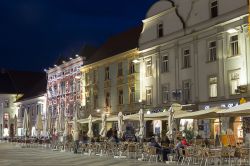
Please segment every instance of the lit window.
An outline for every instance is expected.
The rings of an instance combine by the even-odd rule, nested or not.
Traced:
[[[123,73],[122,66],[122,62],[121,62],[119,63],[118,64],[118,77],[123,75],[123,74],[122,71]]]
[[[146,60],[146,77],[152,76],[152,59],[150,58]]]
[[[105,70],[105,80],[109,80],[109,67],[106,67]]]
[[[233,35],[235,36],[231,36],[230,39],[230,46],[231,56],[235,56],[239,54],[238,38],[238,35]]]
[[[210,77],[209,80],[209,97],[214,98],[212,97],[217,97],[217,86],[218,88],[217,84],[218,80],[217,82],[217,77]]]
[[[218,4],[217,0],[213,0],[213,2],[212,0],[210,4],[211,18],[213,18],[218,16]]]
[[[183,49],[183,68],[189,68],[191,66],[190,63],[190,50],[189,49],[185,49],[184,51]]]
[[[119,90],[118,93],[118,99],[119,97],[118,101],[119,105],[122,105],[123,103],[123,90]]]
[[[169,68],[168,64],[169,64],[168,54],[164,55],[162,57],[162,72],[168,72],[168,66]]]
[[[169,86],[168,85],[164,85],[162,88],[162,103],[166,104],[167,103],[168,103],[170,95],[169,97]]]
[[[163,35],[163,24],[161,23],[157,25],[157,31],[158,35],[157,33],[158,38],[163,37],[164,33]]]
[[[130,103],[134,103],[135,101],[135,87],[130,87]]]
[[[191,100],[191,85],[190,81],[183,81],[183,100],[185,103],[189,103],[187,102]]]
[[[237,94],[236,91],[238,87],[240,84],[239,85],[240,78],[239,71],[235,71],[235,72],[230,73],[230,92],[232,95]]]
[[[216,61],[216,41],[213,41],[209,43],[209,55],[208,60],[209,62]]]
[[[152,88],[151,87],[147,87],[146,90],[146,105],[151,105],[152,103]]]

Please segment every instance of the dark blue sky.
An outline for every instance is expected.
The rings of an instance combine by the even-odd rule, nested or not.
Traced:
[[[59,55],[65,55],[72,54],[78,51],[81,46],[87,43],[99,45],[105,41],[109,37],[141,23],[141,21],[145,16],[148,9],[157,0],[136,0],[130,1],[112,0],[104,1],[98,0],[94,1],[80,0],[0,0],[0,47],[1,53],[0,58],[0,68],[6,68],[22,70],[34,70],[38,71],[50,66],[53,64]]]

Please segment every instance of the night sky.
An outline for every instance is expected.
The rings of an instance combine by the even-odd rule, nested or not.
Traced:
[[[0,58],[0,68],[41,71],[45,68],[51,67],[58,57],[60,55],[66,56],[75,54],[83,44],[91,44],[97,46],[101,44],[109,37],[130,28],[138,25],[145,16],[148,9],[156,0],[136,0],[130,1],[112,0],[104,1],[98,0],[94,1],[80,0],[0,0],[0,47],[1,53]]]

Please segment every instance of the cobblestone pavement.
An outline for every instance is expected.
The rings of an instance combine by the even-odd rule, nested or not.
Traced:
[[[9,143],[5,143],[1,142],[0,145],[0,166],[79,166],[77,165],[86,166],[156,166],[167,165],[163,163],[157,163],[153,162],[151,163],[143,161],[138,161],[134,159],[115,159],[108,157],[91,156],[87,156],[79,154],[74,154],[70,152],[65,152],[53,151],[49,149],[35,148],[23,148],[19,146],[13,145]]]

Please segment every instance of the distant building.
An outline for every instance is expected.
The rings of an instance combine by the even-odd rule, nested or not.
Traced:
[[[37,118],[38,113],[40,112],[42,116],[43,124],[43,131],[42,131],[40,136],[45,136],[47,135],[46,130],[46,123],[45,119],[46,115],[46,101],[47,103],[46,96],[47,98],[46,92],[47,82],[46,75],[44,72],[43,74],[40,78],[36,83],[34,82],[32,86],[29,91],[30,92],[25,93],[23,96],[16,100],[15,105],[16,106],[18,110],[17,123],[17,136],[22,136],[24,135],[23,128],[23,119],[25,110],[27,110],[29,116],[30,122],[30,136],[37,136],[36,126]]]
[[[48,113],[52,115],[52,123],[54,127],[55,120],[60,111],[63,117],[67,118],[68,120],[72,120],[73,116],[74,110],[79,110],[81,105],[82,96],[81,79],[80,67],[82,67],[85,61],[86,57],[90,56],[96,50],[93,47],[85,46],[78,54],[70,57],[60,57],[53,67],[50,67],[47,71],[46,69],[47,77],[47,109]],[[80,114],[80,112],[77,113]]]
[[[18,113],[18,108],[15,103],[18,99],[24,95],[24,94],[29,93],[34,84],[38,83],[40,80],[44,75],[45,74],[37,72],[17,71],[1,69],[0,74],[0,128],[0,138],[7,137],[12,137],[17,135],[17,127],[18,116],[20,116]],[[18,126],[21,127],[21,125]]]

